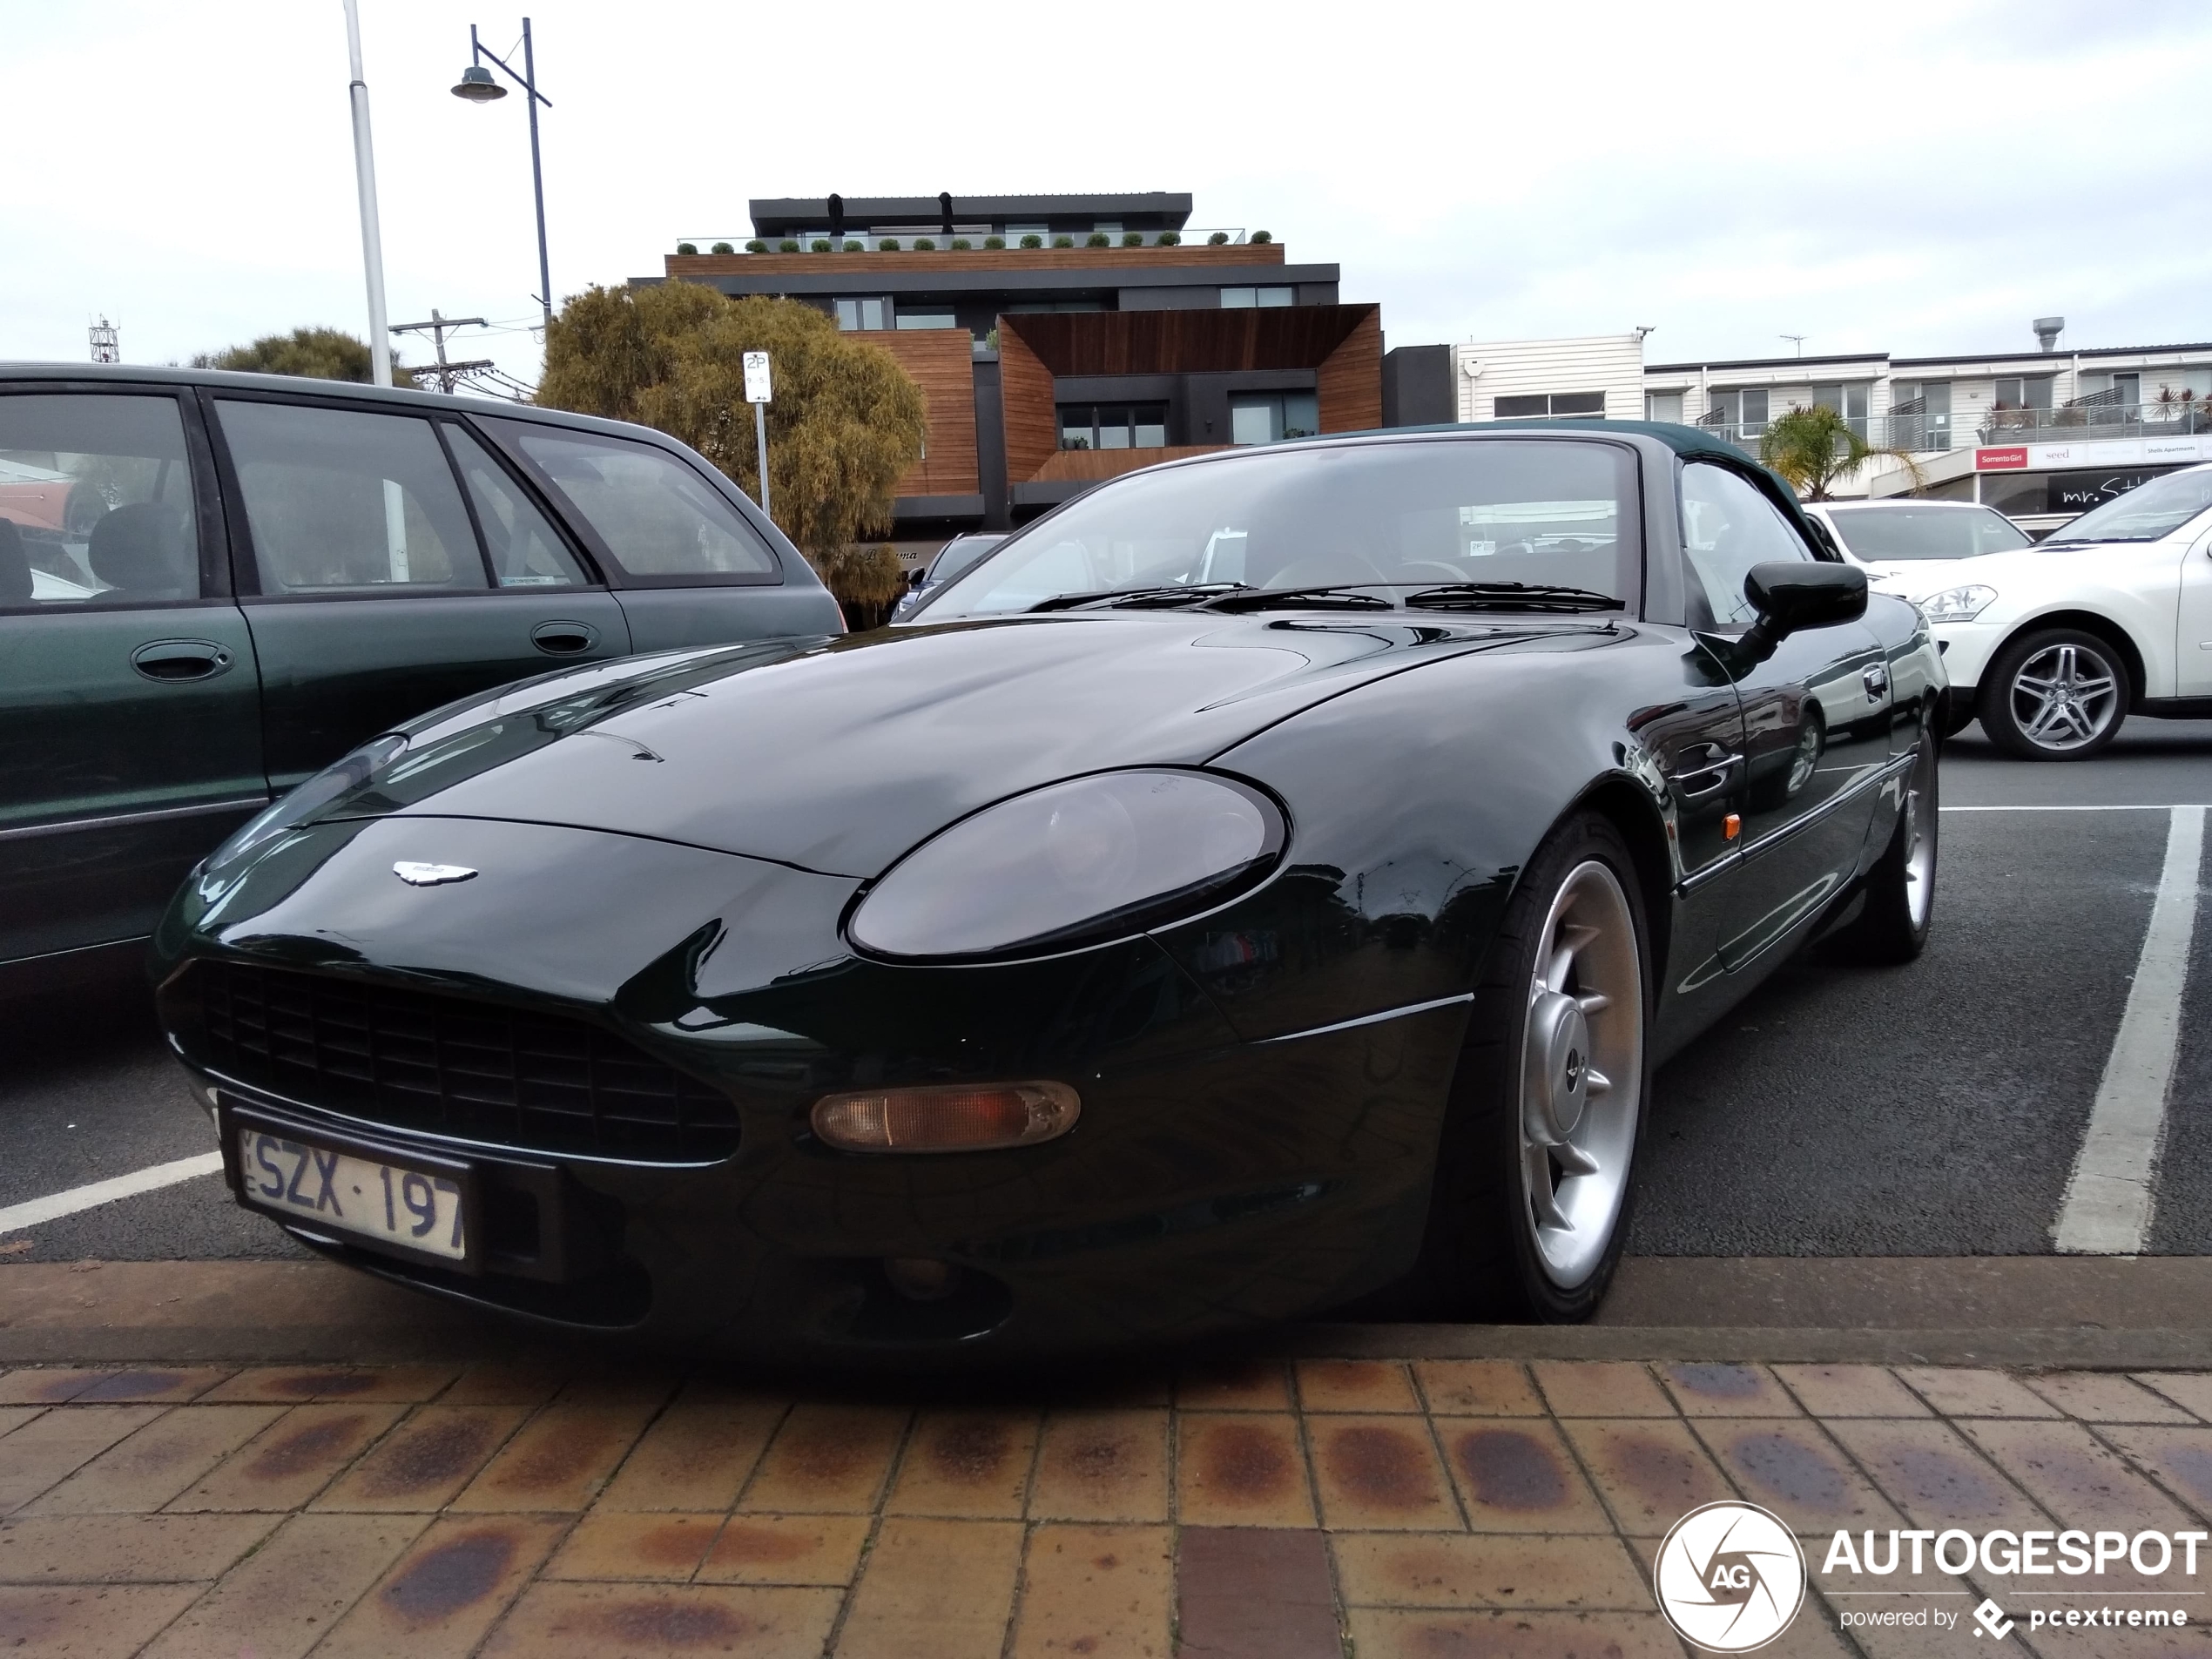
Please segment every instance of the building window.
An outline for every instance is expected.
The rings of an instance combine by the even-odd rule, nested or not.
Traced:
[[[1494,418],[1558,418],[1572,416],[1603,416],[1605,412],[1605,393],[1595,392],[1500,396],[1494,400]]]
[[[889,302],[885,297],[837,298],[834,302],[840,329],[846,331],[876,331],[884,329],[890,326],[887,320],[891,309]]]
[[[1685,393],[1679,391],[1647,393],[1645,419],[1655,421],[1679,423],[1684,420]]]
[[[1946,381],[1898,383],[1891,414],[1891,444],[1910,451],[1946,451],[1951,448],[1952,383]]]
[[[950,307],[934,307],[908,308],[901,307],[896,309],[895,322],[898,329],[949,329],[958,326],[953,311]]]
[[[1057,410],[1060,432],[1059,447],[1064,450],[1154,448],[1167,445],[1167,406],[1163,401],[1126,405],[1062,405]]]
[[[1232,443],[1239,446],[1267,443],[1282,440],[1315,435],[1318,431],[1318,394],[1310,390],[1278,393],[1235,394],[1229,398]]]
[[[1863,442],[1867,438],[1870,386],[1865,383],[1854,384],[1832,383],[1813,386],[1812,390],[1812,405],[1833,409],[1844,416],[1851,432]]]
[[[1764,388],[1712,392],[1710,406],[1705,424],[1726,428],[1732,439],[1756,439],[1763,434],[1770,414],[1770,391]]]
[[[1241,308],[1290,307],[1295,304],[1295,288],[1286,286],[1261,286],[1223,287],[1220,291],[1220,306],[1224,308]]]
[[[1997,379],[1994,384],[1994,406],[2000,410],[2047,410],[2053,408],[2054,375],[2004,377]]]

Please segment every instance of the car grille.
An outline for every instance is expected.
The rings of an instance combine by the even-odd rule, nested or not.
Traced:
[[[306,1104],[379,1123],[543,1152],[600,1154],[653,1162],[706,1162],[728,1157],[738,1144],[737,1109],[727,1096],[641,1051],[625,1040],[581,1021],[312,974],[223,962],[201,962],[192,971],[200,1000],[208,1064],[237,1081]]]

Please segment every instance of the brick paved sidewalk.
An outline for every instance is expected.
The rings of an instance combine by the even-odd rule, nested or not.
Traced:
[[[2021,1622],[2004,1645],[2038,1654],[2212,1653],[2199,1579],[2148,1580],[2191,1617],[2187,1629],[2029,1634],[2024,1612],[2054,1581],[1922,1574],[1905,1599],[1819,1568],[1834,1528],[2202,1528],[2212,1515],[2212,1375],[1560,1362],[1308,1360],[1247,1366],[958,1408],[860,1395],[791,1399],[646,1370],[564,1377],[494,1366],[13,1371],[0,1386],[0,1651],[220,1657],[734,1655],[911,1659],[1187,1655],[1190,1659],[1683,1654],[1655,1609],[1648,1574],[1656,1541],[1690,1507],[1733,1494],[1767,1506],[1804,1535],[1817,1589],[1770,1655],[1995,1653],[1966,1615],[1950,1634],[1873,1628],[1838,1634],[1842,1610],[1940,1606],[1954,1617],[1993,1595]]]

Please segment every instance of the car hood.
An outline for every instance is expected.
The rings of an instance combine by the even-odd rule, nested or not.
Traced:
[[[1195,765],[1307,706],[1380,677],[1469,651],[1586,648],[1624,637],[1620,624],[1431,619],[1401,614],[1374,617],[1130,614],[1061,616],[887,630],[833,640],[772,642],[581,669],[428,716],[410,729],[407,750],[314,816],[319,821],[382,815],[495,819],[616,831],[772,860],[822,873],[871,877],[941,826],[994,800],[1071,775],[1129,765]]]

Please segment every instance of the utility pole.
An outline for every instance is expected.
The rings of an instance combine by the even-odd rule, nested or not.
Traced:
[[[118,326],[111,324],[103,314],[97,321],[88,327],[91,361],[97,364],[112,364],[120,362]]]
[[[357,0],[344,0],[351,68],[350,97],[369,320],[369,340],[374,383],[386,387],[392,386],[391,365],[368,89],[364,78]]]
[[[446,319],[433,307],[429,320],[390,326],[389,333],[395,335],[416,332],[429,332],[433,336],[436,363],[415,372],[437,375],[442,393],[451,395],[457,381],[469,374],[494,367],[493,360],[484,359],[450,363],[446,355],[445,332],[469,326],[486,326],[486,320],[481,317],[464,319]]]

